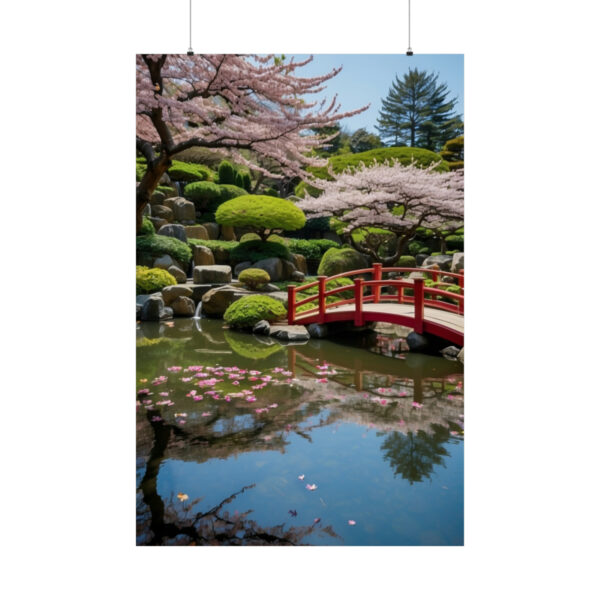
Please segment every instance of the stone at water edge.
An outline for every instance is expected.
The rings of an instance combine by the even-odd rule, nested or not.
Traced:
[[[282,341],[306,341],[310,339],[310,335],[305,327],[301,325],[285,325],[279,326],[270,326],[270,336]]]
[[[261,320],[253,326],[252,332],[255,334],[268,336],[270,333],[271,327],[269,322],[265,320]]]
[[[231,267],[227,265],[215,265],[211,266],[194,266],[193,279],[194,283],[231,283],[232,277]]]
[[[173,311],[170,307],[166,307],[161,311],[160,316],[160,320],[168,320],[173,318],[174,314],[173,315]]]
[[[312,323],[307,326],[307,330],[311,338],[322,339],[327,337],[328,333],[328,328],[327,324]]]
[[[419,352],[427,350],[429,348],[430,344],[429,340],[424,336],[413,331],[407,336],[406,341],[410,349],[410,351]]]
[[[202,296],[202,313],[209,316],[217,317],[221,317],[227,309],[235,300],[253,294],[249,291],[244,289],[227,285],[211,289]]]
[[[246,269],[251,268],[252,264],[250,261],[243,261],[245,262],[238,263],[234,268],[234,274],[236,278],[237,278],[242,271]]]
[[[161,227],[157,232],[158,235],[164,235],[162,236],[172,237],[181,241],[187,244],[187,237],[184,225],[176,224],[169,224]]]
[[[190,297],[194,294],[192,290],[189,286],[183,285],[172,285],[166,287],[162,289],[161,294],[165,304],[169,306],[176,298],[181,297]]]
[[[174,316],[191,317],[195,314],[196,307],[193,300],[190,297],[180,296],[174,300],[170,306],[172,308]]]
[[[464,364],[464,348],[465,347],[461,348],[457,356],[457,360]]]
[[[204,246],[198,245],[194,245],[192,246],[194,265],[197,266],[209,266],[215,264],[215,260],[212,250]]]
[[[210,284],[188,284],[187,286],[192,290],[192,294],[191,299],[197,304],[202,301],[204,295],[213,288]]]
[[[145,321],[159,321],[164,310],[165,306],[163,299],[160,297],[155,296],[151,296],[143,303],[140,315],[140,320]]]
[[[460,349],[455,346],[449,346],[444,348],[440,351],[442,355],[446,358],[453,358],[451,359],[457,358],[460,352]]]
[[[186,283],[187,279],[186,275],[182,270],[177,267],[173,265],[166,270],[174,277],[178,283]]]

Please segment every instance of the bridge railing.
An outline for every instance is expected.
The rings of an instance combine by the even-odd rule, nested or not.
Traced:
[[[363,306],[364,302],[377,304],[383,301],[391,301],[403,304],[411,304],[415,305],[414,322],[417,333],[422,329],[423,310],[426,306],[460,314],[464,314],[464,293],[459,294],[437,287],[425,287],[423,278],[407,279],[383,279],[385,273],[407,273],[416,272],[429,274],[436,285],[441,277],[451,277],[456,280],[461,292],[464,292],[464,270],[457,273],[445,272],[436,267],[431,269],[396,267],[384,267],[379,263],[375,263],[372,268],[356,270],[338,274],[330,277],[318,276],[317,281],[299,286],[288,285],[288,323],[293,324],[297,319],[318,316],[318,322],[326,322],[326,309],[355,303],[355,324],[363,325]],[[356,278],[353,284],[326,290],[327,282],[343,277],[352,277],[357,275],[370,275],[371,279]],[[328,304],[327,298],[346,291],[353,291],[353,297],[339,300]],[[296,293],[317,287],[316,293],[296,302]],[[298,313],[297,308],[316,301],[317,306]],[[395,294],[385,293],[390,288],[396,288]],[[455,285],[450,283],[440,282],[439,285]],[[405,290],[411,290],[413,295],[407,294]],[[365,293],[368,288],[371,293]]]

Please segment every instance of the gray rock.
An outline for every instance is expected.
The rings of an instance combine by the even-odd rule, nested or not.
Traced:
[[[291,280],[297,282],[303,282],[305,278],[305,274],[300,271],[296,270],[296,271],[292,272],[289,278]]]
[[[171,307],[175,316],[189,317],[194,316],[195,312],[195,305],[193,300],[189,297],[179,296],[172,302]]]
[[[206,222],[201,224],[206,230],[208,234],[209,238],[207,239],[216,240],[219,238],[219,224],[210,222]]]
[[[464,364],[464,348],[465,347],[461,348],[457,356],[457,360]]]
[[[190,297],[194,294],[192,290],[189,286],[183,285],[171,285],[173,286],[168,286],[162,289],[161,294],[165,304],[169,307],[173,302],[173,301],[179,297]]]
[[[162,296],[161,292],[156,292],[152,294],[144,294],[136,295],[136,304],[141,305],[145,303],[147,299],[154,296],[157,297],[162,298]]]
[[[416,265],[418,266],[422,266],[422,265],[426,258],[427,259],[429,255],[425,254],[417,254],[415,258],[416,260]]]
[[[457,273],[462,269],[464,269],[464,253],[459,252],[452,255],[452,261],[450,269],[452,272]]]
[[[307,326],[307,330],[311,338],[322,339],[327,337],[328,333],[328,328],[327,324],[322,324],[312,323]]]
[[[282,341],[291,341],[293,342],[306,341],[310,339],[309,333],[305,327],[301,325],[283,325],[279,326],[270,326],[270,336]]]
[[[142,309],[142,305],[138,304],[136,306],[136,321],[140,320],[141,316]]]
[[[154,206],[159,205],[163,203],[166,197],[166,196],[163,192],[159,191],[154,191],[151,196],[150,198],[150,202],[152,206]]]
[[[457,281],[454,277],[448,276],[443,276],[441,279],[442,282],[452,284],[456,284],[457,282]]]
[[[283,274],[284,273],[282,260],[273,256],[272,258],[263,259],[253,264],[252,267],[262,269],[268,273],[271,281],[281,281],[284,279]]]
[[[232,276],[231,267],[227,265],[215,265],[211,266],[194,266],[193,279],[194,283],[230,283],[232,280]]]
[[[269,322],[265,320],[262,320],[256,323],[251,331],[255,334],[269,336],[271,327]]]
[[[429,347],[429,340],[424,336],[413,331],[407,336],[406,341],[411,351],[418,352],[426,351]]]
[[[149,202],[144,208],[142,213],[143,215],[148,217],[152,216],[151,204]]]
[[[292,275],[297,269],[295,263],[286,260],[282,260],[283,276],[283,280],[288,280],[292,279]]]
[[[206,229],[203,225],[191,225],[185,227],[186,232],[188,239],[192,239],[207,240],[209,239],[208,233]]]
[[[162,218],[157,217],[153,215],[153,216],[148,217],[149,219],[152,223],[155,229],[155,231],[157,231],[163,226],[169,223],[168,222],[168,221]]]
[[[252,263],[249,261],[243,261],[245,262],[238,263],[234,268],[234,274],[236,278],[238,277],[240,273],[244,270],[252,267]]]
[[[164,307],[160,314],[160,320],[168,320],[173,318],[173,310],[169,307]]]
[[[264,295],[273,298],[283,303],[286,308],[287,308],[288,302],[288,297],[287,292],[280,291],[276,292],[270,292]],[[258,292],[262,294],[262,291]]]
[[[188,284],[187,288],[188,286],[192,290],[192,294],[191,299],[196,303],[201,302],[204,295],[213,288],[210,284]]]
[[[175,238],[187,244],[187,237],[184,225],[176,224],[170,224],[162,226],[156,234]]]
[[[438,265],[442,271],[449,271],[451,267],[453,258],[452,255],[439,255],[437,256],[430,256],[423,261],[422,265],[429,268],[434,265]]]
[[[457,358],[459,353],[460,353],[460,349],[455,346],[449,346],[442,349],[441,352],[442,355],[447,358]]]
[[[261,292],[279,292],[281,291],[279,287],[278,286],[274,284],[269,283],[267,284],[266,284],[262,287]]]
[[[192,245],[193,254],[193,258],[195,266],[209,266],[215,264],[215,260],[212,250],[204,246],[196,245]]]
[[[163,219],[169,223],[173,221],[173,211],[169,208],[165,206],[158,204],[154,204],[152,210],[154,217]]]
[[[244,289],[231,286],[221,286],[223,287],[214,288],[205,293],[202,298],[202,313],[208,316],[220,317],[235,300],[252,294],[252,292]]]
[[[151,296],[143,303],[140,315],[140,320],[145,321],[157,321],[161,320],[161,313],[163,312],[165,307],[163,299],[155,296]]]
[[[177,197],[173,199],[173,204],[172,208],[175,220],[182,222],[188,222],[195,223],[195,207],[194,203],[182,197]]]
[[[179,268],[173,265],[166,270],[175,278],[178,283],[186,283],[187,279],[186,274]]]
[[[154,268],[161,268],[165,270],[172,266],[177,266],[174,261],[170,255],[165,254],[160,257],[155,259],[153,265]]]

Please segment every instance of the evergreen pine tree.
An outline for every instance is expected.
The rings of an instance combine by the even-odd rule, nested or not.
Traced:
[[[437,75],[416,69],[411,69],[400,79],[397,75],[388,94],[382,102],[377,129],[381,137],[386,143],[396,146],[416,146],[436,151],[440,149],[445,141],[462,134],[462,122],[454,110],[456,99],[448,99],[449,91],[445,83],[439,84]]]

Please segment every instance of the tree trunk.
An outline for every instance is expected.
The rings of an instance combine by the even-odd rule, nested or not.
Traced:
[[[137,188],[136,195],[136,233],[140,232],[142,226],[143,216],[143,212],[146,206],[150,201],[151,196],[158,185],[162,177],[166,172],[171,164],[170,159],[166,156],[162,156],[153,164],[149,164],[148,169]]]

